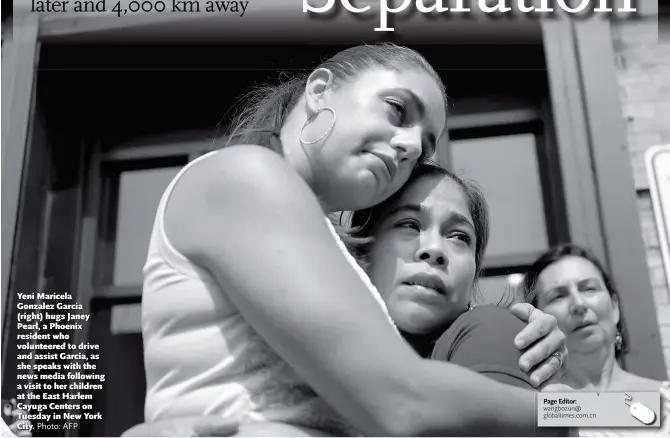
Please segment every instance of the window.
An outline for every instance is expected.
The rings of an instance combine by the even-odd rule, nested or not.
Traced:
[[[528,254],[540,252],[547,249],[548,241],[542,197],[542,191],[537,158],[535,135],[529,133],[512,135],[456,140],[452,142],[452,167],[458,174],[473,179],[482,189],[489,205],[491,232],[487,253],[488,258],[510,254]]]
[[[473,114],[454,118],[449,134],[451,139],[450,168],[459,175],[474,180],[482,190],[489,206],[490,222],[490,233],[482,277],[480,281],[478,301],[489,303],[507,303],[524,299],[518,287],[523,274],[537,257],[551,246],[568,240],[567,223],[561,188],[562,183],[553,145],[539,111],[528,110]]]
[[[105,161],[101,164],[100,180],[102,184],[102,191],[95,265],[94,296],[104,297],[141,296],[142,278],[142,270],[146,257],[152,227],[159,201],[165,189],[173,178],[188,161],[188,155],[142,159],[137,160]]]
[[[94,409],[104,413],[107,422],[82,421],[80,434],[92,436],[118,436],[133,425],[143,421],[144,392],[146,385],[143,367],[143,346],[141,332],[141,317],[142,271],[159,202],[166,188],[184,165],[212,147],[211,140],[195,141],[184,142],[157,142],[153,144],[129,144],[97,149],[91,156],[90,172],[86,185],[89,192],[87,209],[91,215],[84,220],[79,277],[79,299],[88,301],[91,314],[91,322],[86,333],[80,333],[81,339],[101,344],[99,370],[107,375],[108,380],[116,382],[116,389],[106,389],[95,394],[93,401]]]
[[[114,253],[113,276],[112,284],[116,286],[124,286],[142,284],[142,268],[146,258],[151,232],[159,201],[164,191],[170,182],[182,168],[181,166],[124,171],[119,176],[119,185],[117,215],[115,232],[116,244]]]
[[[519,286],[523,280],[523,275],[519,273],[501,276],[487,276],[480,279],[477,286],[477,292],[474,298],[475,303],[483,302],[501,305],[508,305],[515,301],[519,302],[523,300],[522,292]]]

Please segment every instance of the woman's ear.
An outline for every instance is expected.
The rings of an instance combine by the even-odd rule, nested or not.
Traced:
[[[318,68],[311,73],[307,80],[305,92],[306,109],[309,117],[315,115],[319,109],[325,105],[324,98],[326,92],[331,90],[333,86],[333,74],[328,68]]]

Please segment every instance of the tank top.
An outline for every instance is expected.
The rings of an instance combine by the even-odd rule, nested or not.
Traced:
[[[210,274],[191,262],[171,245],[164,231],[165,208],[176,183],[185,172],[198,161],[207,159],[216,152],[209,152],[186,165],[169,184],[160,201],[154,223],[146,263],[143,270],[142,327],[147,388],[145,404],[145,422],[177,417],[214,415],[246,422],[268,421],[281,422],[314,429],[338,436],[349,436],[357,433],[334,412],[254,330]],[[383,300],[362,269],[349,253],[328,219],[324,218],[343,255],[358,274],[385,313],[390,324],[395,328]]]

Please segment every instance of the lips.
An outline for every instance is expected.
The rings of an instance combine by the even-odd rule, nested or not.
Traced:
[[[584,328],[594,325],[594,323],[588,322],[584,322],[574,327],[573,331],[577,331]]]
[[[411,276],[401,283],[405,285],[410,286],[419,286],[427,288],[432,289],[441,295],[446,296],[447,294],[447,288],[445,284],[439,276],[428,274],[422,273]]]
[[[386,168],[389,177],[391,181],[394,180],[396,174],[398,170],[398,166],[394,157],[378,152],[369,152],[374,156],[378,158],[382,161]]]

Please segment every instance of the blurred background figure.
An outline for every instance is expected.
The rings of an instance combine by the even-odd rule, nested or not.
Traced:
[[[660,391],[662,398],[662,428],[659,433],[669,433],[670,426],[670,384],[640,376],[625,370],[621,360],[628,347],[625,324],[622,315],[620,296],[610,276],[595,257],[586,249],[574,244],[565,244],[554,247],[538,258],[525,277],[524,288],[528,302],[545,312],[556,317],[559,326],[566,335],[569,355],[566,361],[562,382],[577,390],[614,391]],[[614,435],[631,433],[625,430],[615,431],[599,431],[587,429],[579,432],[583,436],[597,436],[603,433]],[[648,429],[640,433],[647,435],[653,432]]]

